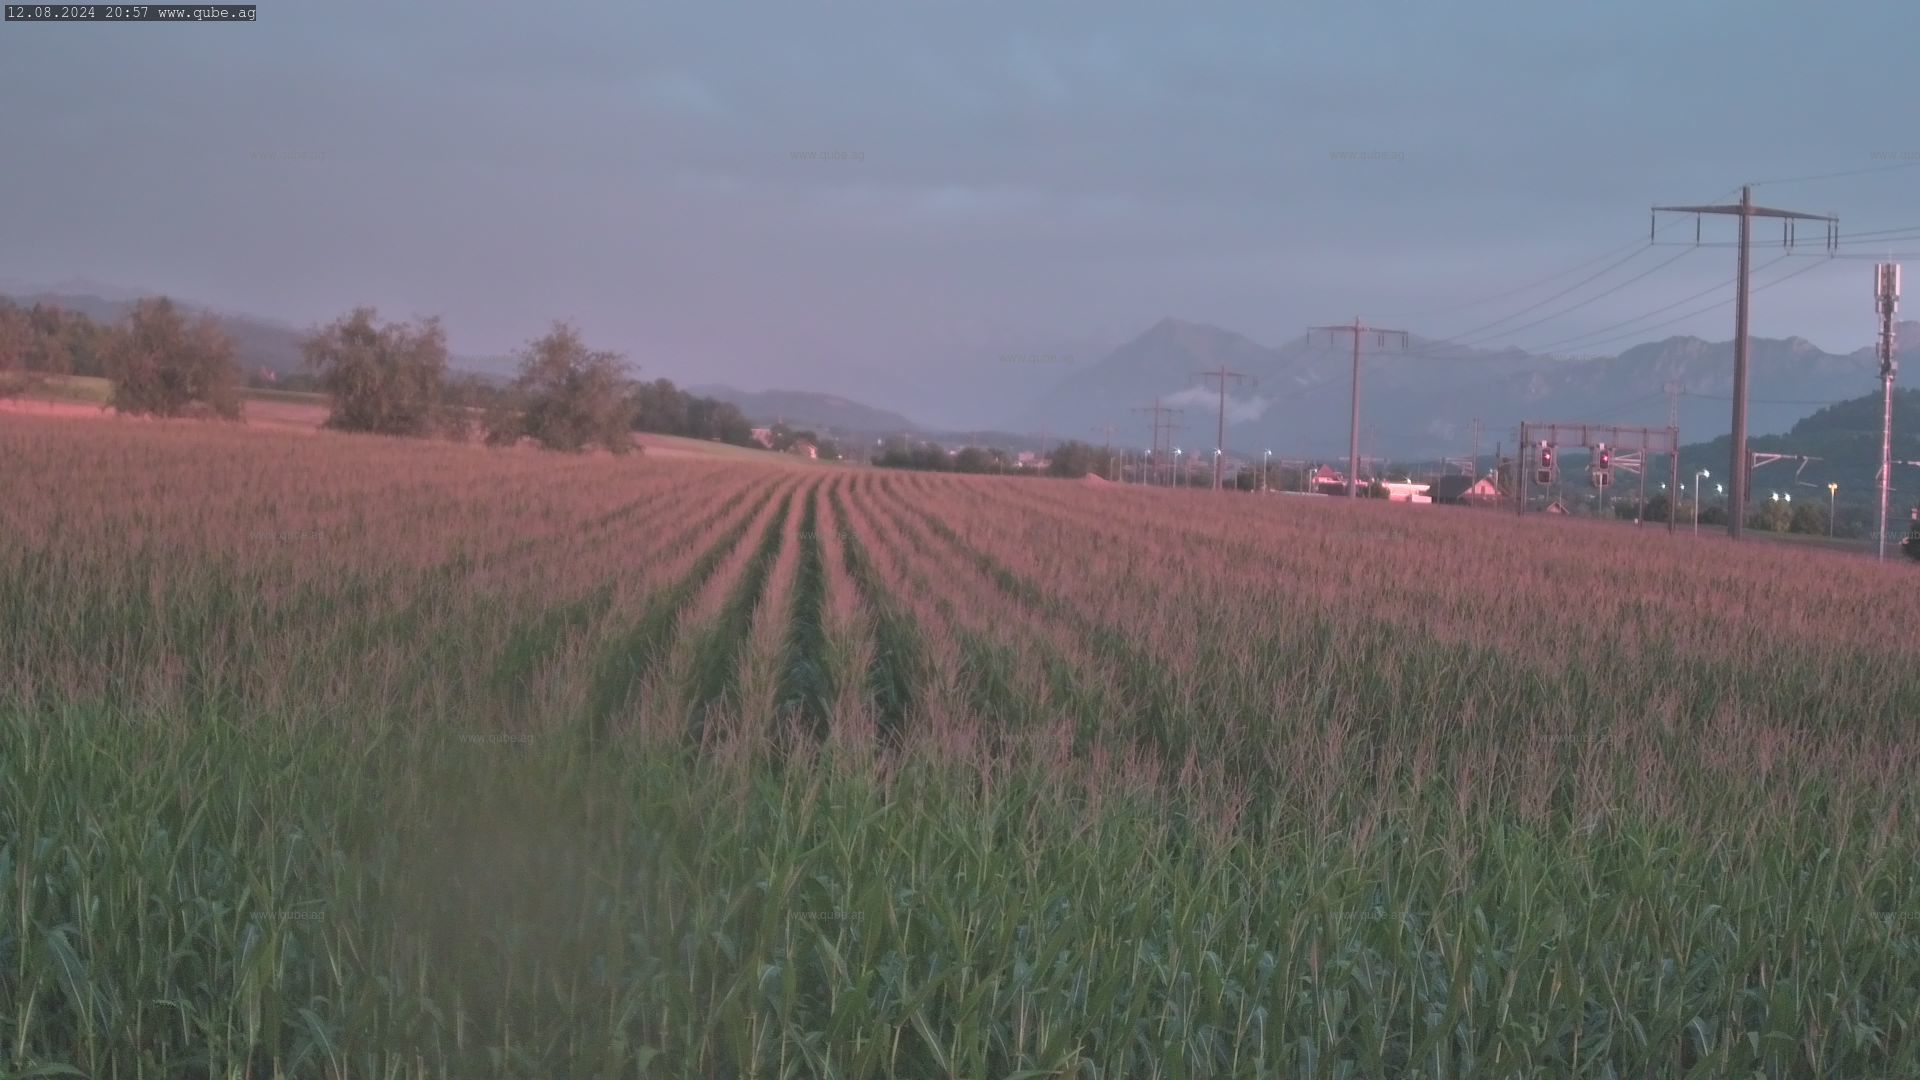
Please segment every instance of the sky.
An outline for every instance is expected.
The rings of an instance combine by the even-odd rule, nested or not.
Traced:
[[[997,424],[1045,374],[1038,356],[1087,362],[1168,316],[1215,324],[1271,345],[1355,315],[1425,335],[1533,347],[1605,328],[1732,279],[1730,248],[1690,248],[1692,219],[1661,219],[1672,246],[1642,251],[1653,205],[1725,200],[1750,181],[1761,204],[1839,215],[1843,233],[1920,224],[1920,128],[1906,122],[1920,9],[1910,4],[1414,2],[1115,3],[977,0],[575,3],[563,6],[267,0],[254,24],[0,24],[0,282],[91,278],[308,326],[368,303],[389,317],[443,316],[456,353],[504,356],[563,317],[652,378],[837,393],[954,428]],[[1871,262],[1794,259],[1757,271],[1755,283],[1805,270],[1755,299],[1753,330],[1847,352],[1872,341]],[[1588,349],[1603,354],[1679,332],[1729,338],[1730,308]],[[1634,258],[1591,284],[1486,331],[1470,333],[1608,265],[1613,250]],[[1503,299],[1487,299],[1590,261],[1591,269]],[[1777,225],[1759,226],[1761,268],[1779,253]],[[1705,239],[1731,240],[1733,221],[1711,219]]]

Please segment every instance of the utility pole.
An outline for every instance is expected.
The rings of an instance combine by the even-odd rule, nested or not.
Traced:
[[[1783,218],[1783,243],[1790,248],[1793,242],[1792,223],[1800,219],[1827,222],[1826,241],[1830,253],[1835,248],[1837,217],[1761,207],[1753,205],[1751,185],[1744,185],[1739,205],[1653,207],[1654,212],[1738,215],[1739,225],[1735,343],[1735,364],[1733,390],[1728,529],[1730,538],[1739,539],[1742,533],[1747,492],[1744,468],[1747,451],[1747,428],[1751,246],[1752,220],[1757,217]]]
[[[1251,378],[1243,373],[1231,371],[1223,364],[1217,371],[1201,372],[1203,379],[1219,379],[1219,406],[1217,440],[1213,463],[1213,474],[1212,485],[1215,492],[1221,489],[1225,450],[1224,430],[1225,398],[1229,379],[1246,380]]]
[[[1895,263],[1876,264],[1876,305],[1881,323],[1878,344],[1883,394],[1882,468],[1880,477],[1879,560],[1885,561],[1888,504],[1891,478],[1891,451],[1892,388],[1897,365],[1895,357],[1895,322],[1900,284],[1900,266]]]
[[[1173,426],[1168,416],[1181,410],[1165,407],[1157,397],[1152,406],[1136,408],[1132,412],[1149,414],[1152,432],[1150,452],[1155,473],[1170,466],[1165,459],[1166,443],[1165,438],[1170,435]],[[1172,475],[1169,470],[1168,475],[1170,480]]]
[[[1334,334],[1344,332],[1352,334],[1352,374],[1349,458],[1350,466],[1347,480],[1348,498],[1358,497],[1357,476],[1360,464],[1359,446],[1360,370],[1362,333],[1375,333],[1377,345],[1385,345],[1389,335],[1397,336],[1401,348],[1406,348],[1408,336],[1405,330],[1391,330],[1367,326],[1357,315],[1352,324],[1311,327],[1309,331],[1318,330]]]
[[[1113,457],[1111,448],[1112,434],[1115,429],[1111,424],[1092,428],[1092,431],[1104,433],[1105,441],[1103,445],[1103,460],[1106,466],[1107,478],[1113,480]]]
[[[1469,473],[1473,479],[1477,480],[1479,476],[1478,469],[1478,462],[1480,455],[1482,428],[1481,420],[1475,417],[1471,422],[1471,426],[1473,446],[1473,455],[1472,466]]]

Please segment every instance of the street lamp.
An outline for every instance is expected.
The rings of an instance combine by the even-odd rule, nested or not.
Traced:
[[[1701,479],[1710,476],[1710,470],[1700,470],[1694,476],[1695,488],[1693,504],[1694,530],[1696,537],[1698,534],[1699,496]]]
[[[1830,493],[1829,534],[1830,540],[1834,535],[1834,509],[1835,499],[1837,495],[1838,482],[1831,482],[1827,485]]]
[[[1261,489],[1263,493],[1267,491],[1272,451],[1269,449],[1265,451],[1261,481]]]
[[[1182,450],[1174,447],[1175,463],[1174,487],[1178,487],[1180,484],[1181,460]]]

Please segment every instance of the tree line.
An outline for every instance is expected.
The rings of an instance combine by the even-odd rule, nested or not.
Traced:
[[[667,379],[637,380],[622,354],[590,347],[573,325],[560,321],[517,353],[517,375],[503,384],[450,371],[445,329],[439,319],[384,323],[372,307],[359,307],[302,339],[303,372],[268,384],[253,378],[250,385],[319,391],[331,401],[325,426],[335,430],[408,437],[474,438],[498,447],[527,441],[564,452],[601,448],[620,454],[633,449],[632,431],[706,439],[742,446],[757,445],[752,426],[736,404],[684,392]],[[22,394],[50,376],[103,377],[110,383],[109,406],[133,415],[243,417],[243,379],[233,342],[210,313],[193,318],[166,297],[139,300],[122,320],[110,325],[48,303],[22,307],[0,296],[0,395]],[[833,453],[830,442],[782,427],[775,434],[789,443],[803,438]]]
[[[950,449],[932,441],[913,442],[897,440],[872,457],[872,464],[881,467],[914,470],[981,474],[1000,473],[1011,475],[1045,475],[1058,477],[1115,476],[1118,457],[1107,450],[1074,440],[1066,440],[1053,449],[1044,465],[1022,463],[1010,450],[994,447],[968,446]]]

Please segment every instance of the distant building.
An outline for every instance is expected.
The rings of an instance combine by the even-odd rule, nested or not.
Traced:
[[[1344,475],[1328,466],[1322,464],[1313,474],[1311,480],[1312,489],[1317,493],[1331,495],[1344,495],[1346,491],[1346,480]]]
[[[1453,505],[1493,505],[1503,501],[1497,486],[1491,479],[1456,475],[1438,477],[1432,484],[1432,500],[1437,503]]]
[[[772,429],[765,427],[754,427],[751,433],[752,439],[764,448],[772,449],[773,444]]]
[[[803,440],[797,440],[788,447],[787,452],[802,457],[810,459],[817,459],[818,455],[817,447],[813,443]]]
[[[1492,506],[1506,502],[1506,495],[1499,490],[1498,485],[1490,478],[1483,477],[1476,480],[1472,486],[1462,493],[1461,498],[1467,505]]]
[[[1381,486],[1385,488],[1388,501],[1394,501],[1416,503],[1430,503],[1434,501],[1428,493],[1431,485],[1422,483],[1382,481]]]

